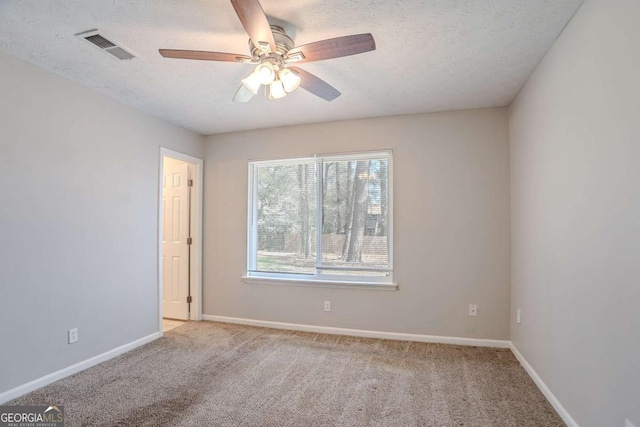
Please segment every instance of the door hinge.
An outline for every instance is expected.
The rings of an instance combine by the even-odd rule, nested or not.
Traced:
[[[192,237],[188,237],[187,240],[187,245],[191,245],[193,242],[193,241]]]
[[[192,296],[188,296],[187,298],[187,302],[188,304],[192,303]]]
[[[193,187],[194,183],[194,180],[192,179],[188,179],[188,185],[189,187]]]

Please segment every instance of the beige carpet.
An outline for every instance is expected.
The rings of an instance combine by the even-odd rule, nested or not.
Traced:
[[[65,404],[66,425],[147,426],[464,426],[564,426],[562,422],[509,350],[467,347],[348,337],[276,330],[209,322],[188,322],[150,344],[22,397],[8,404]]]

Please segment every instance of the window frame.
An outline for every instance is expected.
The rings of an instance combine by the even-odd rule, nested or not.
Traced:
[[[319,154],[289,158],[260,160],[248,160],[247,234],[247,254],[246,275],[242,276],[242,280],[247,283],[274,284],[369,289],[378,289],[397,290],[397,285],[393,278],[393,150],[378,150],[362,152]],[[320,266],[322,259],[322,202],[323,174],[318,172],[323,170],[324,162],[352,161],[381,158],[385,157],[388,161],[387,174],[387,190],[388,216],[387,233],[388,269],[375,269],[375,271],[388,271],[388,276],[358,276],[339,274],[325,274]],[[289,162],[296,165],[306,162],[314,163],[316,170],[316,268],[316,274],[269,272],[259,272],[250,270],[257,265],[257,242],[258,238],[257,225],[257,195],[258,187],[256,169],[261,166],[278,165],[285,165]]]

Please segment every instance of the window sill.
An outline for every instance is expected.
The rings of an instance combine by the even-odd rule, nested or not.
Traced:
[[[376,290],[396,291],[398,288],[398,283],[364,282],[334,281],[323,280],[301,279],[278,278],[249,276],[242,276],[241,278],[244,283],[255,284],[282,285],[294,286],[311,287],[336,288],[347,289]]]

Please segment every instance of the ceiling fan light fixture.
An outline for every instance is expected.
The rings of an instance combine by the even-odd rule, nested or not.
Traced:
[[[265,85],[269,85],[275,80],[276,76],[275,69],[273,65],[269,62],[263,62],[256,67],[254,72],[258,77],[261,84]]]
[[[280,80],[276,80],[272,82],[270,86],[269,97],[270,100],[279,99],[285,97],[287,94],[284,87],[283,82]]]
[[[294,72],[284,67],[279,73],[279,78],[283,85],[284,89],[288,93],[292,92],[298,88],[301,82],[301,78]]]

